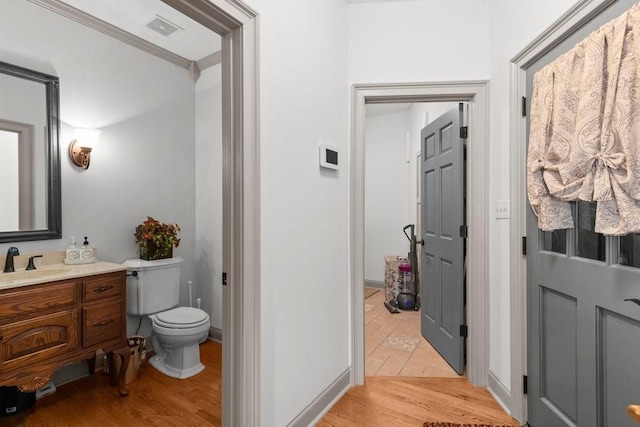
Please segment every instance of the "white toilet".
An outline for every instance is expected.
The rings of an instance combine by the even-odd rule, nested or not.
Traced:
[[[155,368],[168,376],[181,379],[188,378],[202,371],[204,367],[200,361],[199,343],[204,341],[209,334],[210,320],[208,314],[201,309],[189,307],[177,307],[179,302],[180,271],[183,259],[179,257],[148,261],[137,259],[128,260],[123,263],[132,274],[127,281],[127,310],[129,314],[139,316],[147,315],[151,319],[153,328],[152,343],[155,354],[148,362]]]

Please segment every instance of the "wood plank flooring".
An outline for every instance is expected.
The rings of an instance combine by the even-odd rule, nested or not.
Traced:
[[[188,379],[180,380],[165,376],[147,364],[137,380],[129,385],[130,394],[126,397],[120,397],[115,387],[109,386],[109,376],[98,373],[59,387],[56,392],[37,401],[34,407],[22,413],[6,417],[0,417],[0,426],[54,427],[132,426],[221,426],[221,380],[222,376],[221,345],[210,340],[201,345],[201,361],[207,367],[204,371]]]
[[[406,311],[393,315],[384,306],[384,292],[380,291],[365,299],[365,385],[353,388],[347,392],[319,423],[317,427],[353,427],[422,426],[425,421],[515,426],[520,425],[504,412],[487,390],[473,386],[465,377],[459,376],[420,334],[420,312]]]
[[[422,426],[425,421],[442,422],[452,422],[464,424],[491,424],[517,427],[519,424],[505,413],[486,390],[473,386],[464,378],[420,378],[398,377],[366,377],[365,385],[350,389],[324,417],[316,426],[321,427],[385,427]]]
[[[109,376],[99,373],[59,387],[55,393],[38,400],[34,407],[22,413],[7,417],[0,417],[0,426],[50,427],[139,426],[221,426],[221,345],[208,341],[201,346],[201,359],[207,369],[190,379],[178,380],[166,376],[147,365],[138,379],[129,385],[130,395],[121,399],[115,387],[109,386]],[[486,391],[472,386],[466,379],[424,378],[367,377],[365,386],[352,388],[319,423],[319,427],[360,427],[421,426],[424,421],[442,421],[466,423],[492,423],[517,426],[502,410]]]

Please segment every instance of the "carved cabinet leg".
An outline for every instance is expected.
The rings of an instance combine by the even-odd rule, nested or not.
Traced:
[[[118,390],[121,396],[127,396],[129,392],[125,385],[125,378],[129,363],[130,353],[128,348],[121,348],[110,353],[112,358],[116,357],[120,357],[120,370],[117,379],[112,375],[112,385],[118,385]],[[116,384],[113,383],[116,382]]]

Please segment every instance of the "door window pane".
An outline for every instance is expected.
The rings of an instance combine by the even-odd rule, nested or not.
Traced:
[[[559,253],[566,254],[566,230],[562,229],[563,230],[558,230],[543,232],[542,241],[542,250],[549,251]]]
[[[620,238],[620,248],[618,262],[619,264],[624,265],[635,267],[640,267],[640,234],[629,234]]]
[[[602,261],[606,260],[605,243],[605,236],[594,231],[596,211],[596,203],[579,201],[577,203],[576,222],[577,226],[576,239],[576,256]]]

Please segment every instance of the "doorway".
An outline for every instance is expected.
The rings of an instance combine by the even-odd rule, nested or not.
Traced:
[[[222,36],[222,72],[223,204],[223,332],[223,383],[222,417],[224,426],[260,425],[260,374],[259,367],[260,319],[259,292],[260,214],[259,145],[257,46],[257,13],[241,2],[220,0],[162,0],[167,4]],[[249,240],[243,236],[253,236]]]
[[[467,323],[470,330],[467,353],[467,377],[474,385],[485,386],[488,380],[488,285],[488,166],[489,162],[488,137],[488,82],[484,81],[411,84],[389,84],[355,85],[353,89],[353,119],[351,205],[351,260],[352,340],[353,368],[351,375],[352,384],[364,384],[364,297],[363,293],[364,273],[364,179],[365,124],[366,117],[365,104],[421,102],[469,102],[468,202],[467,215],[469,228],[467,274],[470,279],[467,300]]]
[[[436,335],[441,348],[436,349],[425,337],[421,322],[429,307],[429,316],[440,304],[425,304],[427,294],[435,294],[432,289],[426,291],[425,271],[419,272],[420,260],[424,251],[422,245],[411,243],[423,240],[421,213],[421,192],[428,187],[421,185],[423,139],[421,133],[425,130],[437,138],[442,134],[436,122],[444,120],[445,112],[458,117],[459,104],[450,102],[424,103],[366,104],[365,209],[365,376],[460,377],[441,355],[448,353]],[[398,267],[412,266],[412,281],[410,294],[400,293]],[[454,136],[445,125],[443,135]],[[462,146],[465,140],[461,139],[455,143],[456,147]],[[457,310],[463,310],[461,296]],[[429,274],[434,266],[429,263]],[[431,334],[435,330],[428,326]]]
[[[522,101],[527,93],[527,69],[547,54],[552,48],[568,38],[608,7],[622,7],[621,12],[636,2],[628,1],[613,2],[609,0],[594,0],[582,3],[577,7],[568,11],[551,26],[516,55],[511,62],[511,80],[510,139],[512,143],[510,147],[510,196],[511,202],[510,247],[519,248],[523,243],[522,237],[527,235],[526,216],[529,208],[527,199],[525,178],[526,164],[527,119],[521,109]],[[527,297],[526,293],[527,257],[519,250],[512,250],[510,258],[511,305],[511,390],[521,390],[527,373],[527,322],[526,315]],[[527,395],[513,392],[511,405],[512,415],[523,423],[527,420]]]
[[[634,254],[637,250],[637,235],[606,236],[596,232],[596,220],[603,216],[601,203],[578,200],[568,203],[575,227],[542,232],[532,210],[527,208],[527,297],[527,372],[528,382],[527,405],[527,421],[534,425],[603,425],[630,426],[636,424],[627,415],[626,406],[637,402],[633,396],[640,382],[634,368],[638,355],[637,347],[628,345],[638,341],[640,320],[637,307],[630,303],[637,294],[637,284],[640,273]],[[591,34],[632,7],[636,1],[626,0],[612,4],[526,67],[526,91],[529,102],[526,120],[527,134],[536,135],[533,106],[539,100],[532,93],[543,88],[534,78],[535,73],[584,41],[592,38]],[[556,100],[554,87],[553,111],[563,111],[564,100]],[[623,103],[616,105],[616,116],[626,117]],[[626,128],[613,125],[623,141]],[[619,202],[620,214],[623,218],[623,204]],[[584,117],[580,108],[577,116]],[[601,150],[606,150],[603,141]]]

